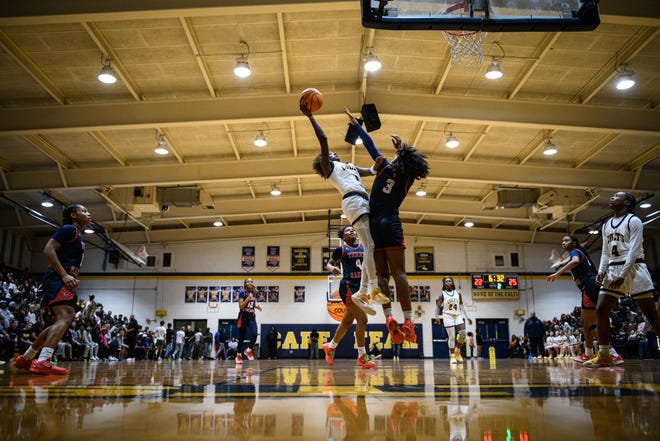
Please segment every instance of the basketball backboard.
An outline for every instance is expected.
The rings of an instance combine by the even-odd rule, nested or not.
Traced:
[[[599,24],[598,0],[435,0],[361,0],[362,8],[362,25],[368,28],[399,30],[455,30],[497,32],[507,32],[560,31],[565,32],[594,30]]]

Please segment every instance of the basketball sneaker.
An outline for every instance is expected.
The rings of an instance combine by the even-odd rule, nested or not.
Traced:
[[[242,364],[243,360],[241,354],[237,354],[236,358],[235,359],[235,363],[238,364]]]
[[[380,288],[378,287],[377,287],[372,291],[371,296],[372,300],[380,304],[386,304],[390,302],[391,301],[389,297],[383,294]]]
[[[455,354],[456,362],[459,363],[463,363],[464,361],[464,360],[461,354],[460,349],[456,348],[455,350]]]
[[[376,366],[375,362],[371,360],[369,356],[365,354],[359,357],[358,357],[356,365],[361,367],[364,369],[370,369]]]
[[[589,357],[584,353],[581,354],[581,355],[574,357],[573,356],[573,361],[580,363],[583,363],[589,360]]]
[[[390,336],[393,344],[402,344],[405,338],[405,336],[399,328],[398,324],[392,315],[386,318],[386,325],[389,331]]]
[[[247,360],[254,360],[254,358],[253,351],[249,348],[248,348],[244,351],[244,355],[249,359]]]
[[[616,354],[618,355],[612,357],[614,367],[620,365],[624,363],[624,361],[623,357],[619,354]]]
[[[19,355],[14,359],[13,364],[13,366],[18,369],[27,370],[29,370],[32,364],[32,360],[27,360],[22,356],[24,355]]]
[[[457,362],[456,358],[454,354],[453,354],[451,355],[450,356],[450,364],[456,364]]]
[[[401,330],[404,335],[404,339],[409,342],[414,343],[416,343],[416,336],[413,322],[410,320],[406,319],[403,324],[401,328]]]
[[[330,343],[325,343],[321,346],[325,354],[325,359],[328,365],[332,366],[334,363],[335,349],[330,347]]]
[[[50,359],[41,361],[33,360],[29,369],[30,374],[31,373],[43,375],[65,375],[68,373],[67,369],[56,366],[52,364]]]
[[[369,315],[376,315],[376,310],[371,306],[369,297],[365,295],[359,291],[351,296],[354,303],[366,313]]]
[[[583,363],[583,366],[591,368],[610,367],[614,365],[613,361],[613,357],[609,353],[605,354],[599,351],[595,356],[588,360]]]

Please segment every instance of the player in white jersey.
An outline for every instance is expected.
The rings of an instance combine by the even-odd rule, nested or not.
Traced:
[[[357,232],[359,240],[364,248],[364,255],[362,265],[362,277],[359,291],[352,295],[354,302],[368,314],[375,315],[376,311],[370,303],[371,298],[382,304],[386,304],[390,302],[389,298],[381,293],[377,283],[374,256],[374,242],[371,235],[369,225],[369,196],[360,177],[375,175],[375,167],[369,168],[359,167],[347,162],[343,164],[336,152],[330,152],[326,136],[312,114],[302,103],[299,110],[309,118],[321,148],[321,152],[314,160],[312,165],[317,174],[330,181],[342,196],[342,209],[345,216]]]
[[[609,206],[614,212],[613,217],[606,220],[602,230],[602,251],[597,281],[601,286],[596,309],[599,352],[592,358],[584,363],[584,366],[594,368],[612,366],[613,360],[609,350],[610,332],[609,314],[619,299],[626,295],[630,295],[634,299],[653,327],[660,336],[660,320],[653,300],[654,288],[651,276],[644,261],[643,242],[643,225],[640,219],[632,213],[637,202],[633,195],[625,192],[617,192],[609,199]]]
[[[451,363],[459,363],[464,361],[461,355],[461,348],[466,340],[465,322],[464,316],[471,325],[472,321],[468,316],[462,301],[461,294],[457,291],[452,277],[444,277],[443,282],[442,294],[438,301],[436,311],[436,321],[439,321],[440,310],[442,310],[442,320],[448,336],[448,343]]]

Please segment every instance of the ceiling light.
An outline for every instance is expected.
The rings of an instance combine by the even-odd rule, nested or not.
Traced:
[[[346,215],[343,213],[341,213],[340,216],[341,219],[346,219]]]
[[[276,184],[273,184],[272,187],[270,194],[274,196],[278,196],[281,195],[281,191],[280,190]]]
[[[470,219],[466,219],[464,223],[464,226],[468,228],[470,228],[474,226],[474,222]]]
[[[263,131],[260,131],[255,138],[253,142],[255,146],[260,147],[265,147],[268,143]]]
[[[355,145],[362,145],[363,143],[362,139],[360,138],[362,137],[358,137],[355,141]]]
[[[558,151],[556,147],[551,141],[550,139],[546,139],[546,140],[543,153],[544,155],[549,156],[555,155]]]
[[[108,59],[107,64],[103,65],[97,77],[100,82],[107,84],[114,84],[117,80],[116,74],[113,69],[110,65]]]
[[[489,66],[488,65],[487,71],[485,75],[486,78],[491,79],[497,79],[502,78],[503,74],[500,67],[499,62],[493,60]]]
[[[165,155],[169,154],[168,144],[166,140],[164,139],[163,135],[159,135],[159,141],[157,145],[154,150],[155,153],[159,155]]]
[[[215,220],[217,221],[214,221],[212,225],[215,227],[219,227],[223,226],[223,222],[219,220]]]
[[[599,230],[595,229],[591,229],[590,231],[589,229],[589,234],[592,235],[597,235],[601,232]]]
[[[370,53],[369,53],[366,58],[364,65],[364,69],[368,72],[375,72],[381,69],[382,65],[382,64],[376,56]]]
[[[651,207],[651,203],[645,202],[639,205],[640,208],[645,209],[649,208]]]
[[[631,88],[635,85],[635,81],[633,77],[634,72],[627,70],[627,65],[623,64],[616,69],[621,73],[618,76],[616,84],[616,89],[621,90],[626,90]]]
[[[246,56],[242,56],[237,59],[236,65],[234,69],[234,73],[237,77],[242,78],[248,78],[251,74],[251,70]]]
[[[84,229],[84,233],[89,234],[93,234],[95,232],[92,228],[88,227]]]
[[[41,205],[42,207],[49,208],[53,207],[54,205],[53,200],[48,197],[46,197],[42,200]]]
[[[420,185],[419,189],[417,190],[416,195],[422,197],[427,195],[427,193],[424,185]]]
[[[460,144],[460,143],[456,137],[450,131],[450,133],[446,140],[445,146],[448,148],[452,149],[457,148]]]

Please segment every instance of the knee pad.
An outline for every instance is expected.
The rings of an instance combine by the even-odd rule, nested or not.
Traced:
[[[465,330],[462,330],[458,332],[456,339],[459,344],[463,344],[466,340],[466,334]]]

